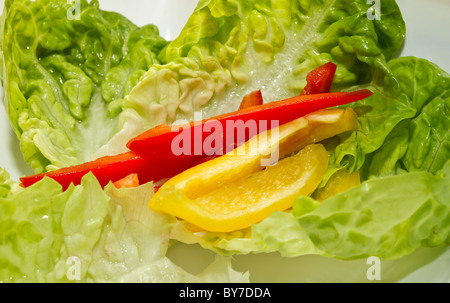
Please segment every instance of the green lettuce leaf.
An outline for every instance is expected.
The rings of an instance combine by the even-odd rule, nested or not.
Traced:
[[[293,204],[293,216],[297,218],[315,245],[327,254],[342,259],[349,259],[366,258],[370,256],[377,256],[384,259],[397,259],[409,254],[421,247],[434,247],[450,244],[450,161],[447,162],[442,171],[435,175],[425,171],[372,179],[343,193],[327,199],[313,210],[304,208],[304,198],[300,198]]]
[[[229,233],[217,233],[204,231],[193,233],[186,228],[183,222],[177,222],[171,230],[170,237],[175,240],[188,244],[197,244],[206,249],[214,251],[223,256],[246,254],[278,252],[285,257],[290,257],[313,254],[322,255],[323,253],[313,243],[304,229],[299,224],[297,220],[290,213],[284,212],[273,212],[269,217],[245,230],[241,230]]]
[[[342,88],[371,81],[373,70],[377,69],[389,73],[386,63],[400,47],[405,35],[405,25],[396,2],[392,0],[381,1],[381,20],[369,18],[372,6],[364,0],[352,1],[347,0],[325,1],[245,1],[201,0],[179,36],[170,43],[158,57],[161,64],[153,65],[138,84],[124,100],[118,132],[104,149],[110,152],[120,152],[128,139],[147,129],[163,123],[172,123],[180,119],[193,120],[197,111],[205,118],[236,110],[245,94],[261,88],[265,102],[278,100],[298,94],[306,84],[306,76],[309,71],[325,62],[332,61],[338,65],[335,81],[335,89]]]
[[[141,77],[154,63],[158,63],[157,56],[167,42],[159,36],[158,29],[152,25],[139,27],[118,13],[104,11],[99,9],[98,1],[81,0],[72,2],[43,0],[34,1],[26,0],[5,1],[1,22],[2,84],[6,92],[4,101],[12,127],[20,140],[20,147],[26,161],[36,173],[81,163],[92,160],[96,151],[110,139],[117,130],[118,115],[122,110],[123,99],[139,81]]]
[[[63,193],[61,186],[51,179],[46,178],[29,188],[13,188],[5,173],[1,173],[0,198],[0,282],[18,282],[244,282],[248,281],[248,275],[234,271],[228,258],[219,257],[199,275],[193,275],[179,267],[165,256],[169,245],[169,232],[174,221],[172,217],[152,212],[148,207],[148,201],[153,194],[153,185],[149,183],[136,188],[126,188],[116,189],[111,183],[103,190],[92,174],[85,175],[80,186],[72,186]]]
[[[342,138],[341,142],[336,146],[335,157],[337,166],[346,166],[353,170],[361,169],[363,180],[375,177],[394,175],[405,172],[424,171],[435,173],[441,169],[450,157],[450,75],[428,60],[414,57],[401,57],[388,62],[390,73],[377,75],[372,82],[362,86],[370,89],[374,92],[374,96],[350,105],[358,113],[359,129],[347,138]]]

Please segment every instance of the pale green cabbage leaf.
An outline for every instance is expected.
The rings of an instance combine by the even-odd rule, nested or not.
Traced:
[[[0,196],[0,281],[9,283],[24,282],[104,282],[248,282],[248,274],[234,271],[231,266],[231,260],[218,256],[202,273],[194,275],[179,267],[165,256],[170,244],[169,233],[175,218],[150,211],[147,203],[153,194],[153,183],[148,183],[135,188],[124,188],[118,189],[110,183],[104,190],[93,175],[89,174],[84,177],[81,185],[73,186],[63,192],[61,186],[49,177],[28,188],[15,187],[16,182],[9,180],[7,173],[1,170]]]
[[[299,220],[301,226],[305,229],[313,243],[327,255],[343,259],[367,258],[371,256],[377,256],[383,259],[397,259],[410,254],[420,247],[434,247],[450,244],[450,161],[447,162],[443,169],[436,175],[424,171],[371,179],[343,193],[330,198],[320,204],[309,198],[303,197],[298,199],[293,206],[293,216]]]

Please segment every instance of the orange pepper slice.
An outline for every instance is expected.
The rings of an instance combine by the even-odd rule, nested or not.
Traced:
[[[136,174],[132,173],[134,174],[129,174],[129,175],[113,183],[113,184],[116,188],[120,188],[124,187],[126,188],[137,187],[140,185],[139,182],[138,174]]]

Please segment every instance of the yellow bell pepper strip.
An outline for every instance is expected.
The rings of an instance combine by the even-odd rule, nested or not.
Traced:
[[[282,211],[291,207],[293,200],[300,195],[309,195],[320,183],[327,169],[329,156],[325,148],[319,144],[314,144],[306,147],[295,155],[281,160],[278,164],[249,175],[247,178],[234,180],[225,186],[219,187],[205,195],[192,199],[182,193],[174,192],[162,193],[164,185],[158,192],[160,197],[166,195],[164,200],[156,198],[152,200],[152,208],[160,211],[168,208],[172,210],[171,214],[184,219],[207,231],[220,232],[230,232],[248,227],[252,224],[259,222],[275,211]]]
[[[311,194],[320,183],[328,166],[328,153],[321,144],[315,144],[325,139],[344,132],[355,130],[357,126],[356,115],[351,108],[323,110],[295,120],[278,127],[259,134],[229,153],[193,167],[168,180],[149,202],[149,207],[155,211],[170,214],[208,231],[227,232],[248,227],[252,224],[260,221],[276,210],[285,210],[289,208],[295,196]],[[276,153],[280,161],[261,161],[271,159],[271,153]]]
[[[321,202],[329,198],[360,184],[360,176],[359,171],[354,171],[356,172],[351,173],[345,168],[334,173],[327,182],[325,186],[318,188],[314,194],[314,197],[317,201]]]

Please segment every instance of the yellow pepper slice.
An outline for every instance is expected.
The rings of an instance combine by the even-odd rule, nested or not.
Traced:
[[[295,198],[300,195],[310,195],[320,183],[327,168],[329,155],[325,148],[319,144],[314,144],[306,147],[295,155],[281,160],[278,164],[252,174],[243,180],[239,179],[217,188],[205,195],[191,199],[180,191],[172,190],[168,187],[160,189],[151,202],[152,210],[165,211],[194,224],[204,230],[216,232],[228,232],[248,227],[253,223],[257,223],[275,211],[289,208]]]
[[[356,172],[351,173],[346,169],[341,169],[332,175],[324,187],[319,188],[314,195],[315,199],[321,202],[331,197],[348,190],[349,189],[360,184],[360,176],[359,171],[354,171]]]
[[[156,211],[170,214],[206,230],[216,232],[227,232],[245,228],[264,219],[276,210],[287,210],[297,195],[310,195],[319,185],[328,166],[328,153],[322,145],[315,143],[343,132],[356,129],[356,114],[350,109],[333,109],[319,111],[288,123],[254,137],[239,147],[225,155],[193,167],[167,181],[149,202],[150,208]],[[275,150],[281,160],[277,163],[262,164]],[[287,156],[299,151],[294,156]]]

